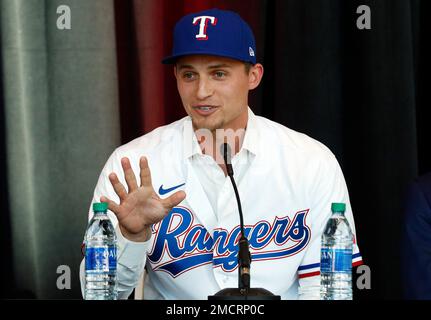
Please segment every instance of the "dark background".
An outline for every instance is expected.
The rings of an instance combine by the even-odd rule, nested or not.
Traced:
[[[115,0],[122,140],[124,143],[158,126],[175,120],[185,115],[177,91],[171,68],[160,65],[160,59],[170,51],[171,33],[175,23],[183,14],[213,7],[237,11],[251,26],[255,33],[258,50],[257,58],[265,67],[263,82],[251,95],[250,105],[254,112],[315,138],[329,147],[339,160],[348,186],[355,219],[358,242],[365,264],[371,268],[371,290],[355,291],[355,297],[362,299],[397,299],[402,297],[400,258],[400,239],[403,220],[403,200],[407,185],[417,176],[431,170],[431,159],[427,151],[431,138],[427,122],[430,117],[429,98],[429,83],[424,80],[430,69],[430,53],[424,43],[429,37],[430,23],[426,16],[430,11],[430,1],[410,0],[347,1],[343,0],[217,1],[172,1],[168,0],[153,2]],[[1,251],[4,258],[1,264],[3,278],[2,297],[28,297],[27,293],[14,289],[13,267],[10,261],[11,252],[5,153],[5,142],[3,137],[0,141],[0,157]],[[371,30],[358,30],[356,8],[361,5],[368,5],[371,10]],[[0,135],[4,137],[4,113],[0,107]],[[146,48],[148,41],[154,44],[149,52]],[[2,95],[0,82],[0,104]]]

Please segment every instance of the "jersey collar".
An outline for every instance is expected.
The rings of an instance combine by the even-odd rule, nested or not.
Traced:
[[[187,117],[184,123],[183,128],[183,137],[184,155],[184,159],[187,159],[197,154],[202,155],[202,151],[200,147],[195,134],[194,133],[192,122],[190,117]],[[246,132],[244,138],[242,148],[243,149],[247,150],[255,155],[258,153],[258,142],[259,144],[257,128],[256,117],[252,110],[248,106],[248,119],[246,128]]]

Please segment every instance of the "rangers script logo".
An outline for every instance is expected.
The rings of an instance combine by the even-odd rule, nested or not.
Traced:
[[[212,237],[202,225],[193,223],[193,215],[186,207],[174,207],[167,217],[160,222],[153,226],[153,233],[155,238],[152,250],[148,255],[148,259],[154,271],[164,271],[170,274],[174,278],[191,269],[207,264],[212,263],[214,268],[219,267],[228,272],[234,271],[237,267],[237,246],[240,236],[240,225],[230,231],[223,229],[215,229]],[[308,244],[311,234],[311,230],[306,224],[307,209],[296,213],[292,220],[287,216],[281,218],[276,217],[272,223],[263,220],[252,226],[244,226],[244,232],[249,241],[253,262],[263,260],[282,259],[296,254],[304,249]]]

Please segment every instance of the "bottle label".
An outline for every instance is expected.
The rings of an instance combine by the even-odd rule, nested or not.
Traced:
[[[105,272],[109,272],[116,271],[117,267],[117,250],[116,246],[108,246],[110,247],[104,246],[106,247],[94,247],[86,248],[85,253],[85,271]]]
[[[351,273],[352,265],[352,249],[347,249],[325,248],[321,248],[321,272],[332,272]]]

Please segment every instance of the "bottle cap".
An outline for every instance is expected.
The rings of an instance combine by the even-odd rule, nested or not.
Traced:
[[[106,212],[108,208],[108,203],[104,202],[100,203],[93,203],[93,211],[96,212]]]
[[[345,212],[346,206],[346,204],[344,203],[332,203],[331,208],[332,212]]]

